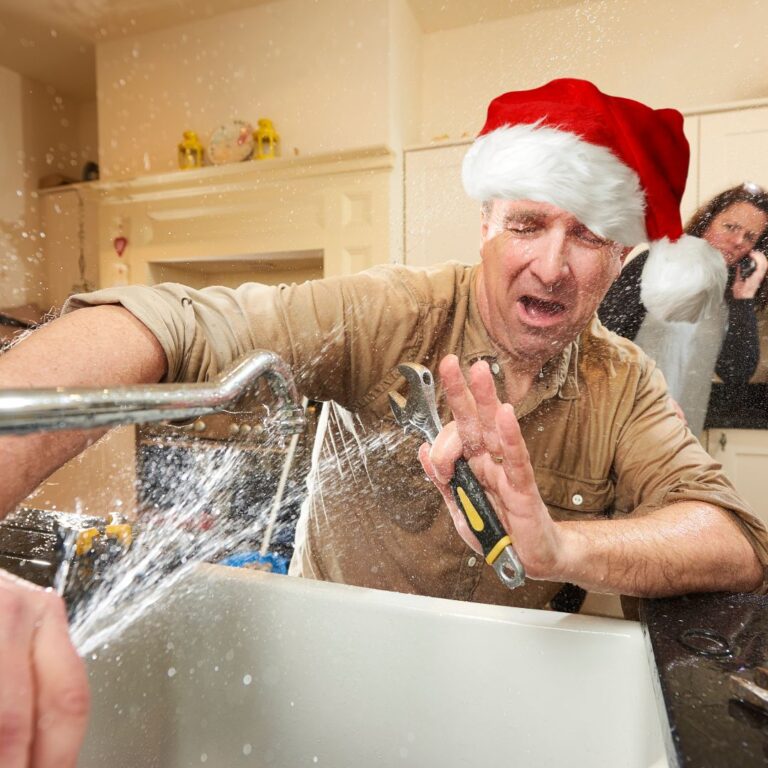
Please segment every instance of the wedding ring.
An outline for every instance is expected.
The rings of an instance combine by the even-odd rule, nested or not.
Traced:
[[[504,457],[502,456],[497,456],[491,455],[491,459],[496,463],[501,465],[504,461]]]

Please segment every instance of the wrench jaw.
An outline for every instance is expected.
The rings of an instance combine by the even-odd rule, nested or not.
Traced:
[[[391,409],[396,421],[398,425],[404,428],[408,428],[410,425],[407,413],[407,403],[404,397],[395,391],[391,391],[388,395]]]
[[[389,400],[391,409],[397,423],[409,433],[419,438],[426,439],[431,443],[439,430],[432,430],[426,422],[422,414],[418,412],[413,414],[408,401],[396,392],[389,392]]]
[[[408,397],[404,398],[396,392],[390,392],[390,400],[396,418],[401,425],[411,427],[416,430],[432,444],[442,426],[436,407],[434,391],[434,379],[429,369],[422,365],[415,363],[403,363],[398,366],[398,370],[404,377],[408,386]],[[400,420],[393,401],[399,406],[399,412],[405,420],[405,424]]]

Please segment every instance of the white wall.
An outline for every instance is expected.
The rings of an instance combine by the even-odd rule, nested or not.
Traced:
[[[676,0],[580,0],[560,7],[426,35],[421,33],[406,0],[282,0],[177,27],[100,44],[97,53],[101,163],[105,176],[120,177],[170,170],[176,165],[176,146],[184,129],[197,129],[204,141],[220,123],[235,116],[252,122],[265,115],[274,119],[283,141],[283,154],[310,154],[384,144],[398,150],[400,145],[427,142],[439,136],[455,139],[476,134],[491,98],[509,89],[534,87],[556,76],[585,76],[607,91],[636,98],[655,106],[696,107],[768,96],[768,4],[762,0]]]
[[[571,76],[589,79],[608,92],[637,99],[655,107],[673,106],[682,109],[768,96],[768,4],[762,0],[626,0],[581,0],[569,6],[426,35],[424,41],[422,141],[445,135],[452,139],[475,135],[482,125],[489,100],[508,90],[536,87],[555,77]]]
[[[381,0],[322,0],[285,0],[168,29],[100,44],[97,51],[100,158],[103,177],[121,177],[175,169],[176,147],[184,129],[196,130],[205,144],[211,132],[227,119],[238,118],[254,123],[261,117],[272,118],[281,137],[283,155],[319,153],[387,143],[389,128],[389,3]]]
[[[421,114],[422,80],[421,76],[423,65],[422,45],[423,37],[417,22],[406,0],[389,0],[390,23],[389,28],[389,60],[388,83],[390,95],[390,122],[389,143],[391,148],[396,150],[420,141],[421,131]]]

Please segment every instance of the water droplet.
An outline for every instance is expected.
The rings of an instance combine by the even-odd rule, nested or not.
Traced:
[[[250,755],[252,751],[252,745],[248,743],[247,743],[243,745],[243,750],[242,750],[244,755]]]
[[[243,684],[247,686],[251,684],[252,680],[252,676],[250,674],[246,674],[243,678]]]
[[[169,678],[170,678],[174,677],[176,673],[176,669],[174,667],[170,667],[167,672]]]

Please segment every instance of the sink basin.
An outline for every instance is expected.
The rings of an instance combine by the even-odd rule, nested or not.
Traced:
[[[649,665],[639,623],[627,621],[467,603],[371,590],[219,566],[201,566],[170,596],[89,662],[94,707],[80,768],[173,768],[197,765],[354,768],[506,766],[651,767],[667,766]]]

